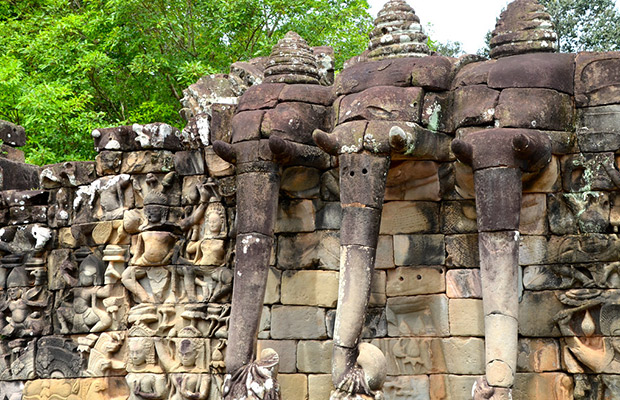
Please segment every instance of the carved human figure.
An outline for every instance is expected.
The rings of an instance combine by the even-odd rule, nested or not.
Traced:
[[[176,286],[176,275],[172,267],[146,267],[130,266],[123,271],[121,279],[124,286],[135,296],[137,300],[143,303],[157,303],[172,302],[176,301],[174,290]]]
[[[192,263],[196,265],[213,265],[218,266],[224,264],[226,255],[225,242],[223,239],[226,235],[226,215],[224,207],[217,198],[213,197],[210,200],[205,212],[206,216],[205,221],[204,234],[201,240],[188,243],[186,250],[187,258],[192,260]]]
[[[142,374],[129,373],[125,378],[130,391],[128,400],[163,400],[168,398],[169,390],[166,375],[148,373]]]
[[[39,335],[45,329],[44,318],[40,310],[48,305],[48,294],[42,286],[37,286],[27,289],[23,288],[27,281],[21,269],[14,268],[7,278],[7,290],[0,303],[0,315],[6,323],[0,332],[1,335],[11,337]]]
[[[208,398],[210,391],[211,375],[202,373],[205,369],[199,359],[205,356],[204,340],[197,338],[183,338],[175,342],[176,348],[175,356],[173,358],[163,342],[159,341],[155,343],[159,359],[166,372],[173,373],[171,378],[172,384],[172,392],[170,400],[204,400]]]
[[[118,310],[118,303],[123,299],[116,297],[112,297],[113,291],[113,285],[95,286],[101,268],[99,264],[103,265],[99,259],[87,258],[80,264],[78,283],[79,287],[71,289],[62,305],[58,309],[58,317],[62,333],[79,332],[101,332],[111,327],[113,320],[113,313]]]

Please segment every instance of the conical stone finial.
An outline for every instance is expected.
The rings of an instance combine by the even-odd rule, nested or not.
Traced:
[[[370,43],[369,47],[368,58],[374,60],[378,60],[387,58],[406,57],[423,57],[429,55],[430,51],[427,42],[428,37],[424,33],[419,20],[412,7],[402,0],[389,0],[378,14],[377,18],[374,22],[375,27],[370,34]]]
[[[527,53],[540,52],[557,52],[557,36],[551,17],[537,0],[516,0],[509,4],[506,9],[501,15],[492,34],[490,45],[490,58],[496,58]]]
[[[271,53],[264,73],[265,77],[264,82],[269,83],[312,84],[319,84],[319,74],[316,59],[311,49],[303,38],[296,33],[291,31],[286,34],[274,47]]]

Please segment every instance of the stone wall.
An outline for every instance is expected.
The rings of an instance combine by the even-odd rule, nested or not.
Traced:
[[[555,54],[519,48],[514,41],[512,50],[502,47],[491,61],[470,55],[455,59],[434,55],[418,58],[419,47],[396,59],[372,59],[382,51],[376,47],[354,60],[333,80],[329,48],[311,49],[322,68],[313,79],[322,85],[287,81],[265,73],[266,58],[232,65],[230,74],[204,77],[185,91],[183,115],[189,120],[184,131],[160,123],[94,130],[93,139],[99,154],[94,162],[70,162],[42,167],[38,189],[14,177],[33,172],[2,173],[0,250],[0,400],[103,399],[222,399],[229,327],[240,322],[231,319],[231,297],[241,243],[235,243],[240,219],[261,220],[270,212],[248,214],[249,208],[238,208],[237,185],[243,162],[230,163],[216,155],[213,142],[258,144],[245,151],[259,153],[271,136],[310,135],[316,127],[337,134],[364,124],[359,141],[371,132],[415,131],[420,140],[401,152],[382,146],[379,134],[348,153],[385,153],[390,166],[386,177],[370,296],[361,337],[384,352],[386,363],[385,399],[469,400],[476,380],[485,374],[485,319],[478,239],[481,222],[510,220],[509,210],[483,216],[476,214],[482,201],[474,180],[474,171],[459,151],[459,162],[449,144],[457,139],[469,144],[482,131],[520,129],[549,141],[551,156],[542,169],[523,173],[521,206],[518,218],[518,338],[513,399],[595,400],[620,398],[619,334],[620,288],[620,170],[620,53]],[[279,161],[277,209],[256,353],[271,347],[279,354],[278,380],[283,400],[321,400],[330,398],[334,328],[339,294],[343,216],[338,158],[327,156],[318,163]],[[15,159],[15,171],[34,171]],[[265,188],[256,187],[253,195],[260,199]],[[496,39],[495,48],[508,45]]]

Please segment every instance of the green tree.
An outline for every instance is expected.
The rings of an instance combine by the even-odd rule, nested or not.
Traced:
[[[337,69],[346,59],[366,49],[371,20],[365,0],[0,0],[0,48],[4,50],[0,58],[0,118],[23,125],[28,133],[27,161],[40,164],[72,160],[92,159],[94,154],[90,132],[96,127],[160,121],[179,126],[184,125],[178,114],[183,89],[205,74],[223,72],[235,61],[268,55],[273,45],[289,30],[295,30],[313,46],[330,45],[335,48]]]
[[[540,0],[541,4],[545,5],[555,24],[558,35],[558,44],[561,52],[598,51],[611,51],[620,49],[620,12],[616,9],[614,0]]]

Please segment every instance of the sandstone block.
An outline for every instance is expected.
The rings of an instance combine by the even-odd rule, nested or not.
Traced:
[[[453,374],[467,375],[472,374],[481,374],[484,370],[484,340],[479,338],[446,338],[444,339],[436,339],[440,344],[446,365],[446,369],[448,373]]]
[[[123,153],[119,151],[102,151],[98,153],[95,159],[96,172],[98,176],[109,175],[115,175],[120,173],[120,169],[122,160]]]
[[[279,202],[278,213],[275,228],[275,233],[290,232],[311,232],[315,230],[315,212],[313,202],[310,200],[292,200]]]
[[[159,151],[136,151],[124,153],[121,165],[121,173],[126,174],[166,173],[174,170],[174,157],[172,153],[173,152],[161,150]]]
[[[544,88],[556,90],[570,95],[574,93],[575,54],[554,54],[532,53],[500,58],[490,69],[488,79],[489,87],[500,89],[511,88]]]
[[[331,364],[333,345],[333,341],[314,341],[302,340],[298,342],[297,349],[297,368],[299,372],[310,373],[331,373]]]
[[[308,400],[323,400],[328,399],[332,390],[334,390],[332,381],[331,374],[318,374],[316,375],[308,375],[308,379],[309,395]]]
[[[392,376],[388,377],[383,387],[383,391],[386,399],[399,400],[429,400],[430,390],[430,386],[429,377],[425,375],[419,375],[415,376]]]
[[[281,292],[281,277],[282,273],[278,269],[274,268],[270,268],[267,280],[267,284],[265,293],[264,304],[274,304],[280,302]]]
[[[278,381],[280,385],[280,389],[282,398],[294,400],[308,400],[308,387],[307,376],[303,374],[278,374]]]
[[[295,198],[316,198],[319,196],[320,172],[318,169],[299,166],[294,166],[285,169],[282,174],[280,189],[290,197]]]
[[[237,107],[238,111],[256,110],[275,107],[278,101],[279,96],[282,90],[285,86],[284,84],[274,83],[268,83],[264,84],[251,86],[239,99],[239,103]]]
[[[620,67],[620,53],[616,52],[594,52],[590,53],[579,53],[576,58],[575,83],[575,100],[578,107],[583,107],[613,104],[618,103],[618,97],[620,93],[620,73],[618,72]]]
[[[445,239],[446,243],[446,254],[447,252],[446,265],[449,267],[457,267],[474,268],[479,267],[480,259],[479,260],[478,239],[478,234],[463,234],[461,235],[447,235]]]
[[[325,322],[325,312],[322,308],[303,306],[274,306],[272,309],[271,324],[271,337],[274,339],[322,339],[327,338]]]
[[[443,235],[425,235],[394,235],[394,254],[395,264],[399,266],[418,265],[442,265],[445,260],[445,243]]]
[[[527,88],[523,89],[504,89],[501,93],[494,117],[499,121],[499,127],[506,127],[549,130],[568,131],[572,130],[573,110],[572,100],[569,95],[548,89],[538,89]]]
[[[387,177],[385,197],[385,201],[398,200],[438,201],[441,200],[441,191],[439,175],[439,164],[433,161],[406,161],[400,162],[392,161]]]
[[[388,297],[441,293],[446,290],[444,269],[441,267],[401,267],[388,271],[387,277],[387,286],[386,293]]]
[[[302,234],[291,236],[278,235],[277,258],[277,264],[280,269],[296,269],[319,268],[335,270],[339,269],[340,247],[338,232],[330,231],[319,231],[321,232]]]
[[[281,303],[287,305],[305,305],[327,307],[335,307],[338,299],[338,272],[334,271],[301,271],[289,270],[282,273],[282,288]]]
[[[471,86],[467,86],[456,89],[453,94],[453,124],[454,128],[466,126],[475,126],[489,124],[493,122],[495,117],[496,109],[500,96],[500,92],[489,88],[485,85],[475,85]]]
[[[296,361],[297,345],[295,341],[291,340],[259,340],[257,347],[257,354],[261,354],[262,350],[265,349],[270,348],[276,351],[279,356],[279,373],[294,373],[297,371],[296,366]]]
[[[26,141],[26,137],[25,128],[7,121],[0,120],[0,138],[5,144],[16,147],[21,147],[25,145]]]
[[[317,230],[339,230],[341,226],[342,220],[342,210],[341,206],[339,202],[317,202],[316,207],[316,219],[315,224]]]
[[[448,201],[442,203],[441,212],[441,232],[446,234],[465,233],[476,233],[477,231],[476,211],[474,201],[465,200],[463,201]]]
[[[392,86],[376,86],[367,89],[362,92],[345,96],[340,103],[339,110],[339,124],[349,121],[362,119],[367,120],[381,120],[418,122],[420,117],[420,111],[424,94],[423,90],[418,87],[400,88]]]
[[[377,308],[369,307],[366,312],[364,324],[361,337],[364,339],[370,339],[387,336],[387,325],[385,308],[384,306],[380,308],[376,307]],[[333,336],[336,314],[336,309],[327,310],[326,317],[327,333],[330,338],[333,338]]]
[[[471,396],[473,386],[478,376],[446,375],[430,375],[430,400],[456,400],[469,399]]]
[[[589,107],[578,110],[577,138],[580,150],[584,152],[616,151],[620,146],[620,105],[606,105],[608,106]]]
[[[519,332],[522,336],[531,337],[556,337],[560,335],[559,330],[553,318],[565,308],[557,298],[556,292],[550,291],[533,292],[525,291],[519,306]]]
[[[515,383],[513,391],[513,400],[546,400],[551,398],[561,400],[573,400],[573,380],[569,375],[562,373],[546,373],[542,374],[528,373],[521,373],[516,375]]]
[[[561,369],[560,358],[560,348],[558,342],[552,339],[544,339],[522,338],[519,341],[517,367],[519,372],[540,372],[557,371]]]
[[[204,162],[204,158],[201,151],[197,150],[193,150],[189,151],[179,151],[174,154],[174,168],[177,173],[182,176],[191,175],[199,175],[204,174],[205,170]]]
[[[369,306],[384,306],[387,300],[386,291],[386,271],[374,271],[372,278],[370,292]]]
[[[389,298],[387,304],[386,314],[388,325],[388,335],[393,337],[412,336],[449,336],[448,301],[446,295],[422,295],[424,296],[401,297]]]
[[[446,274],[446,293],[449,298],[482,298],[482,291],[480,277],[480,269],[454,269],[452,270],[448,270]]]
[[[390,269],[394,268],[394,256],[393,241],[392,236],[386,235],[380,235],[379,237],[376,254],[375,261],[375,269]]]
[[[425,202],[418,202],[399,201],[395,202],[384,203],[381,221],[380,233],[393,235],[397,234],[420,233],[436,233],[439,229],[439,207],[437,203]]]
[[[449,299],[449,314],[450,334],[453,336],[484,336],[484,316],[482,304],[482,300],[474,299]]]
[[[494,66],[498,60],[488,60],[486,61],[476,62],[467,64],[460,68],[452,82],[452,90],[462,86],[466,86],[487,84],[489,72]]]
[[[615,190],[615,185],[612,181],[608,171],[613,171],[616,161],[613,154],[609,152],[603,153],[591,153],[567,155],[561,158],[562,184],[565,192],[581,192],[601,190]]]

